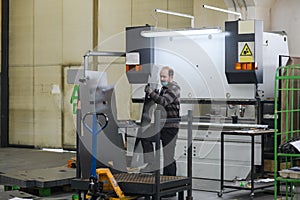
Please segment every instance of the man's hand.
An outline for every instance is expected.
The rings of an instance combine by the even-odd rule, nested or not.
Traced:
[[[153,92],[154,91],[150,88],[150,84],[148,84],[146,85],[144,90],[146,94],[149,94]]]

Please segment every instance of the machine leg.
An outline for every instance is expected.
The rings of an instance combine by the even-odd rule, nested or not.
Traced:
[[[145,200],[150,200],[150,196],[146,195],[148,196],[145,196]]]
[[[180,192],[178,194],[178,200],[184,200],[184,191]]]
[[[78,196],[79,200],[83,200],[82,197],[82,191],[78,191]]]
[[[193,197],[192,196],[188,196],[187,195],[186,200],[193,200]]]
[[[86,198],[87,195],[87,192],[85,190],[84,194],[84,198],[83,196],[84,200],[88,200]]]

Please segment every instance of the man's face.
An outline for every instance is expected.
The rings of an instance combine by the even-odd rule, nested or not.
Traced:
[[[169,73],[167,69],[162,69],[160,73],[160,81],[163,82],[168,82],[168,84],[171,80],[170,75],[169,77]]]

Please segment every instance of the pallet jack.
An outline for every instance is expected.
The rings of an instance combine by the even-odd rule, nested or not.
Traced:
[[[90,175],[89,182],[88,192],[85,198],[91,200],[129,200],[137,198],[135,197],[126,197],[109,169],[107,168],[100,168],[96,169],[97,147],[97,135],[107,126],[108,122],[108,118],[106,114],[93,112],[89,112],[84,115],[82,120],[83,124],[92,135],[92,162]],[[88,115],[90,115],[93,117],[92,128],[88,126],[85,120]],[[97,128],[99,124],[100,128]]]

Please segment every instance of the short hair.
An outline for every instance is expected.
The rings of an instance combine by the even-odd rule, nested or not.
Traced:
[[[167,66],[163,66],[165,67],[162,67],[161,71],[166,69],[167,71],[168,69],[168,75],[170,76],[174,76],[174,71],[171,67]]]

